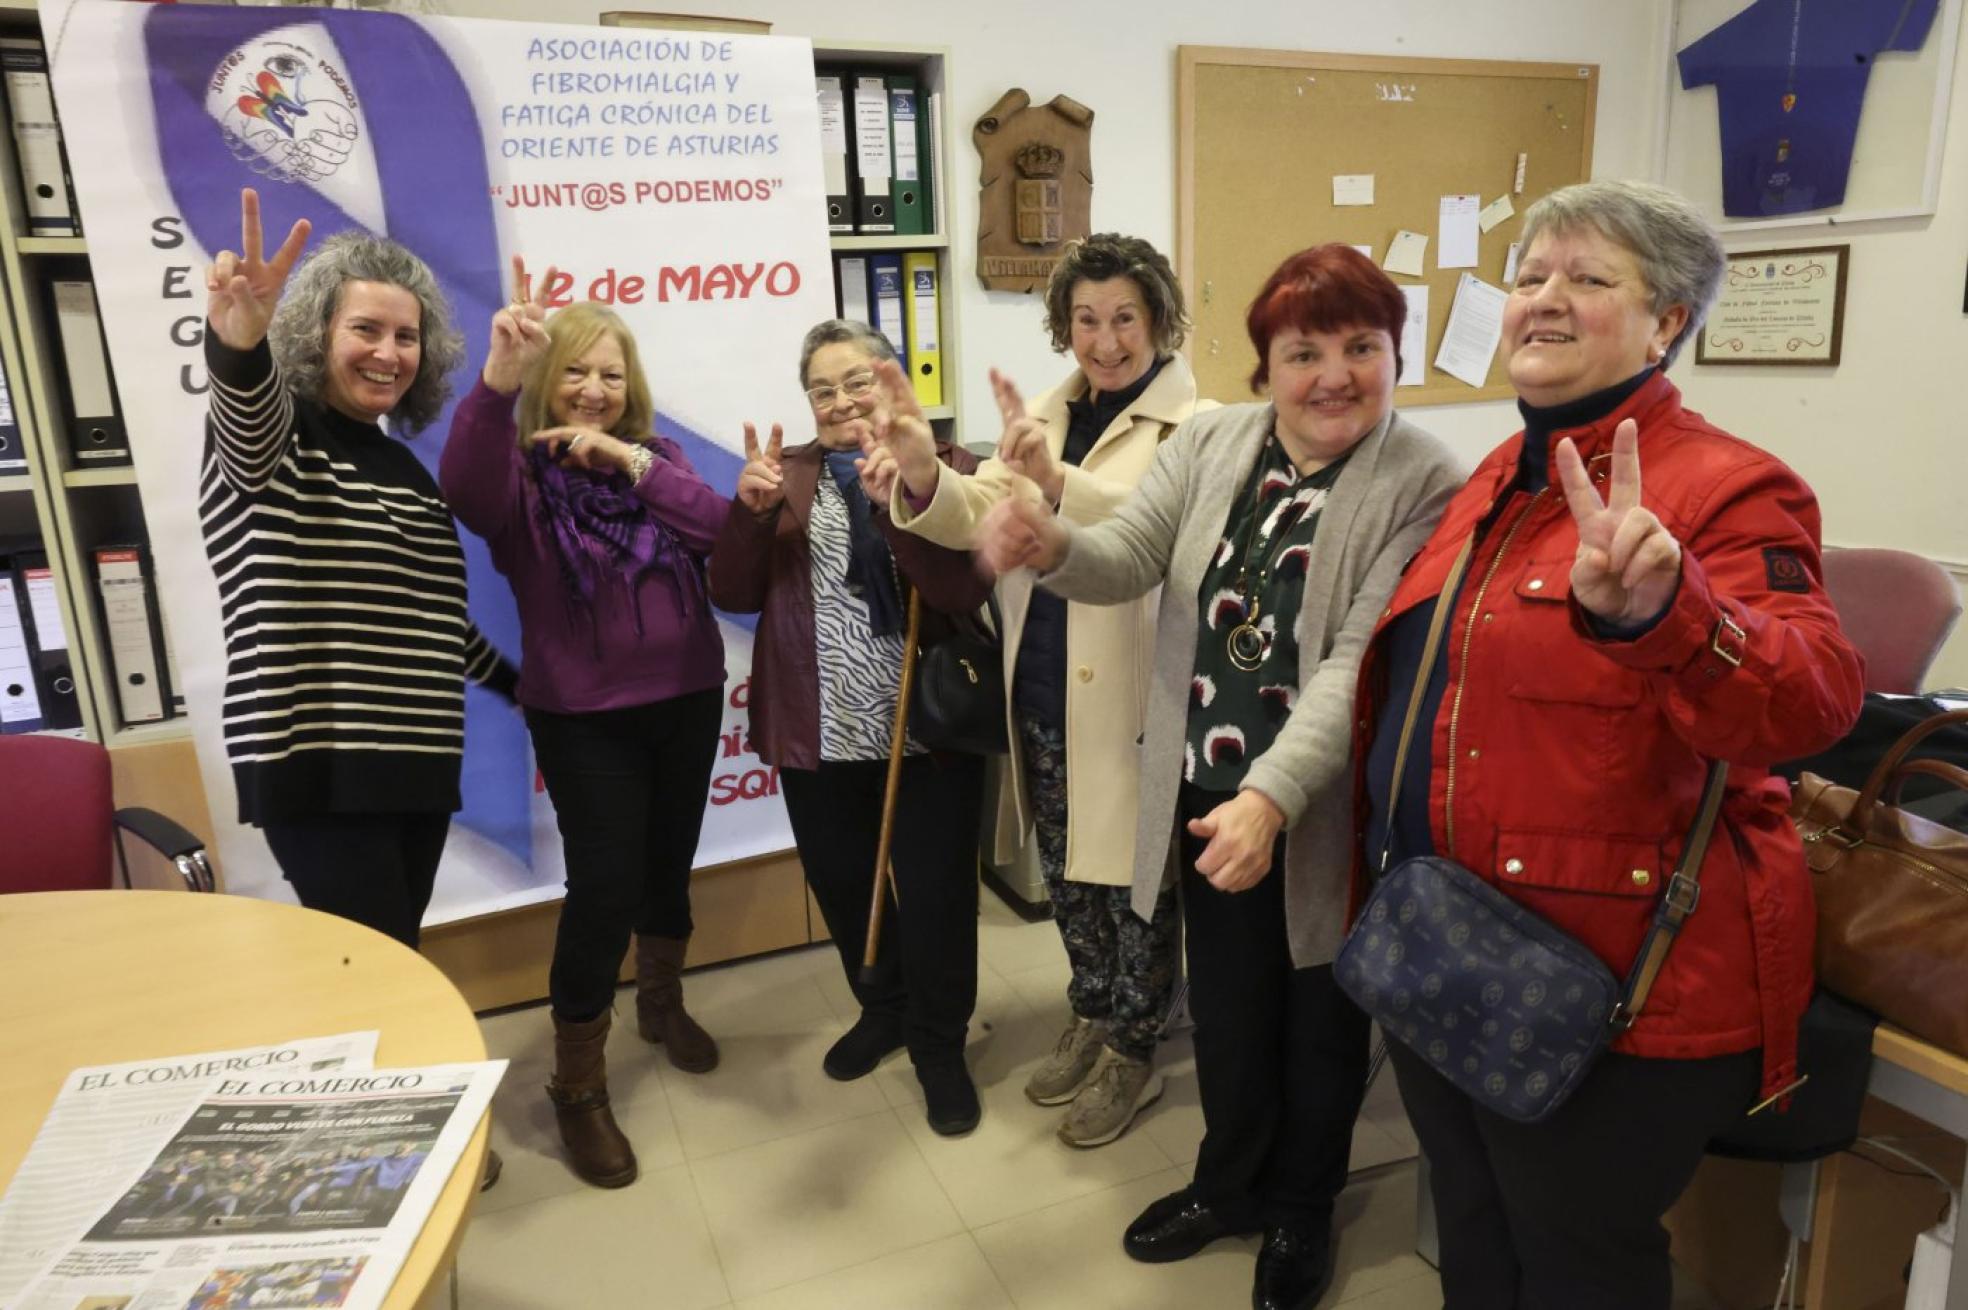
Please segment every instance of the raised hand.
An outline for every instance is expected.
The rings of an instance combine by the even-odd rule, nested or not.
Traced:
[[[1672,601],[1678,585],[1682,545],[1641,502],[1642,485],[1636,421],[1629,419],[1620,422],[1613,439],[1609,494],[1602,503],[1573,442],[1567,437],[1558,444],[1557,461],[1561,484],[1578,530],[1579,544],[1571,574],[1571,592],[1585,609],[1605,622],[1625,626],[1643,624],[1663,613]]]
[[[1010,469],[1034,481],[1050,504],[1057,505],[1063,495],[1064,477],[1062,468],[1050,451],[1043,422],[1028,415],[1020,392],[1010,378],[992,368],[988,378],[1004,424],[997,448],[997,457]]]
[[[761,450],[755,426],[747,421],[744,425],[745,451],[747,462],[741,472],[736,488],[738,500],[756,515],[763,516],[776,510],[785,499],[781,459],[783,431],[781,425],[773,424],[767,445]]]
[[[903,483],[911,494],[919,498],[933,496],[940,473],[934,434],[924,416],[909,380],[894,360],[880,360],[875,363],[874,369],[886,402],[878,407],[868,423],[874,442],[888,451],[895,461]]]
[[[1044,572],[1057,568],[1064,560],[1069,542],[1068,534],[1049,510],[1024,496],[1012,495],[1001,500],[979,521],[972,552],[983,569],[992,576],[1000,576],[1025,566]]]
[[[532,446],[544,446],[549,457],[565,468],[604,473],[629,471],[629,459],[638,446],[605,433],[577,426],[562,426],[536,430],[527,441]]]
[[[208,271],[208,322],[221,342],[236,350],[251,350],[263,340],[285,284],[306,243],[312,226],[305,218],[297,221],[271,259],[263,258],[263,240],[258,195],[252,188],[241,191],[241,253],[221,249]]]
[[[502,394],[512,394],[522,387],[526,371],[545,355],[551,341],[543,322],[547,313],[543,298],[546,287],[553,285],[557,270],[550,265],[545,276],[536,283],[529,284],[522,255],[512,256],[513,300],[493,314],[490,348],[482,376],[487,386]]]
[[[854,461],[864,490],[873,505],[884,508],[889,505],[896,480],[899,475],[899,466],[890,450],[873,441],[871,429],[862,443],[863,457]]]

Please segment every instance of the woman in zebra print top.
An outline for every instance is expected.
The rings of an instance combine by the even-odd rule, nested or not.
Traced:
[[[822,1060],[826,1073],[842,1081],[866,1075],[890,1052],[906,1046],[925,1092],[928,1122],[940,1134],[966,1133],[978,1121],[978,1101],[962,1057],[976,986],[976,861],[982,758],[911,749],[901,771],[891,852],[900,913],[892,902],[873,982],[860,977],[893,719],[904,651],[907,588],[923,597],[923,645],[949,629],[945,616],[976,610],[989,593],[967,555],[895,530],[886,511],[894,463],[863,473],[861,453],[879,429],[924,421],[888,340],[863,324],[831,319],[810,330],[802,348],[801,375],[813,409],[817,440],[782,451],[778,425],[763,448],[747,424],[748,461],[710,561],[711,595],[720,609],[759,613],[749,700],[752,748],[777,771],[804,872],[837,947],[862,1014]],[[938,457],[963,473],[977,464],[964,450],[939,442]]]
[[[310,226],[298,221],[272,256],[264,256],[257,195],[243,191],[241,252],[220,251],[209,271],[205,351],[212,381],[199,501],[203,538],[218,585],[227,647],[224,733],[243,822],[257,826],[302,904],[357,920],[415,947],[460,789],[466,677],[510,696],[515,674],[467,620],[465,564],[451,516],[433,478],[399,437],[436,419],[463,347],[435,278],[421,260],[394,242],[357,232],[336,234],[296,269]]]

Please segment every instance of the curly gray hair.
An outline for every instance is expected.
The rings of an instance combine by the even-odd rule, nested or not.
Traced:
[[[802,342],[799,364],[801,387],[807,387],[807,371],[814,354],[824,346],[844,343],[856,345],[876,360],[900,361],[893,345],[883,333],[861,321],[837,318],[822,321],[809,330]]]
[[[1527,252],[1541,234],[1557,235],[1589,227],[1631,252],[1639,262],[1641,275],[1652,295],[1652,311],[1658,315],[1677,303],[1688,308],[1687,325],[1668,346],[1660,366],[1665,372],[1685,343],[1698,335],[1716,295],[1726,266],[1726,255],[1714,229],[1685,198],[1666,188],[1634,181],[1600,180],[1561,188],[1536,201],[1526,212],[1520,241]]]
[[[328,331],[347,282],[364,281],[392,284],[409,292],[419,302],[421,355],[417,375],[389,417],[404,434],[417,432],[437,419],[450,394],[450,376],[465,359],[465,339],[455,325],[452,310],[429,267],[409,249],[389,239],[351,230],[330,236],[294,270],[268,329],[268,343],[290,389],[300,397],[322,404],[326,387]]]

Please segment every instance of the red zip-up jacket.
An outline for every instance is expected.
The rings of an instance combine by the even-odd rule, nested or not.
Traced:
[[[1654,627],[1630,642],[1596,637],[1568,585],[1579,538],[1552,459],[1548,487],[1535,496],[1513,489],[1524,434],[1507,441],[1478,466],[1400,582],[1362,664],[1355,754],[1364,814],[1364,769],[1386,684],[1381,636],[1395,616],[1433,602],[1463,541],[1506,495],[1497,523],[1475,551],[1446,635],[1447,686],[1431,733],[1429,823],[1436,848],[1589,946],[1619,978],[1626,976],[1692,823],[1709,758],[1731,763],[1724,808],[1702,870],[1700,898],[1637,1021],[1612,1049],[1650,1058],[1702,1058],[1762,1047],[1765,1096],[1795,1080],[1796,1029],[1813,987],[1814,905],[1799,840],[1787,816],[1788,788],[1767,766],[1820,751],[1850,730],[1862,703],[1863,661],[1845,637],[1821,580],[1819,511],[1812,491],[1782,462],[1683,409],[1678,388],[1658,374],[1603,420],[1550,436],[1573,438],[1603,498],[1615,427],[1629,416],[1638,422],[1643,501],[1683,546],[1680,582],[1671,606]],[[1356,859],[1355,902],[1365,893],[1364,869]]]

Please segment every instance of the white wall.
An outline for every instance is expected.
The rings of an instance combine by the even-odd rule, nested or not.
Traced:
[[[974,278],[975,155],[969,144],[970,125],[1005,89],[1021,85],[1039,102],[1063,92],[1095,109],[1093,226],[1137,233],[1174,255],[1175,49],[1182,43],[1421,56],[1598,63],[1601,70],[1594,168],[1598,176],[1654,177],[1669,59],[1665,0],[1381,0],[1368,4],[1210,0],[1202,5],[1043,0],[868,0],[849,6],[794,0],[694,0],[680,9],[769,20],[775,31],[841,45],[883,41],[947,46],[951,52],[951,119],[956,151],[944,178],[954,210],[956,308],[961,320],[965,439],[990,439],[997,426],[982,379],[986,366],[999,366],[1036,391],[1064,371],[1046,344],[1035,297],[983,291]],[[1958,65],[1939,212],[1933,219],[1733,236],[1737,248],[1849,241],[1853,246],[1842,364],[1836,370],[1675,368],[1691,404],[1722,425],[1778,453],[1814,484],[1824,504],[1828,543],[1893,546],[1929,554],[1968,574],[1968,423],[1944,385],[1968,366],[1968,316],[1962,313],[1963,278],[1968,269],[1968,54]],[[1493,403],[1428,408],[1411,415],[1474,460],[1515,428],[1514,407]],[[530,0],[440,0],[451,14],[480,17],[587,22],[603,7]],[[1936,681],[1968,685],[1968,630],[1945,652]]]

